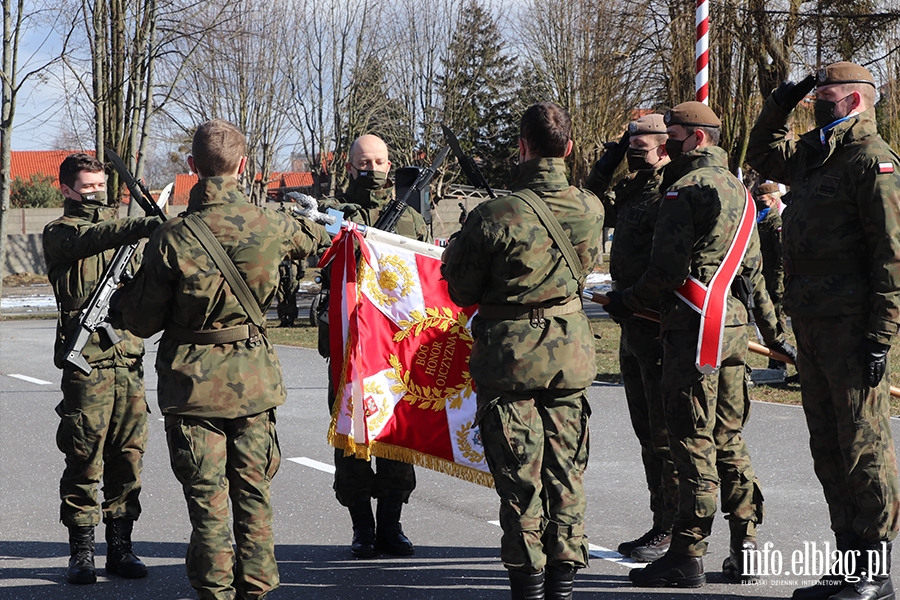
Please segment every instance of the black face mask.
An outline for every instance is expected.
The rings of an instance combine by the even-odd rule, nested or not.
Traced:
[[[357,170],[357,175],[354,179],[356,186],[362,189],[369,190],[376,190],[384,187],[387,181],[387,173],[379,171],[365,170]]]
[[[655,168],[647,162],[646,158],[650,150],[632,148],[628,148],[626,152],[626,158],[629,171],[649,170]]]
[[[94,191],[83,194],[79,194],[81,198],[82,203],[86,205],[101,206],[106,205],[107,197],[107,192],[103,189],[98,191]]]
[[[673,160],[677,158],[682,155],[683,151],[683,147],[686,140],[677,140],[670,138],[668,138],[665,144],[665,148],[667,153]]]
[[[821,128],[830,124],[836,120],[833,113],[836,106],[836,103],[832,101],[821,99],[816,99],[814,106],[814,116],[817,127]]]

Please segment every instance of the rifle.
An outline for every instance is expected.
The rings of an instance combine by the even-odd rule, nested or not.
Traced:
[[[78,334],[70,341],[66,348],[64,362],[88,376],[93,369],[83,356],[82,352],[90,337],[98,329],[102,331],[113,346],[122,340],[108,320],[110,299],[119,286],[127,277],[127,270],[132,258],[137,250],[139,242],[118,248],[105,270],[97,286],[91,294],[87,304],[80,314]],[[114,167],[130,191],[132,200],[137,201],[149,216],[156,216],[165,221],[165,216],[160,207],[150,199],[150,195],[142,183],[136,181],[120,158],[111,149],[105,149]]]
[[[490,198],[497,198],[487,181],[480,169],[475,162],[464,153],[455,134],[445,124],[441,124],[442,130],[445,138],[452,150],[462,170],[472,186],[486,190]]]
[[[396,198],[386,205],[373,227],[392,234],[401,216],[408,206],[407,201],[414,192],[418,192],[430,184],[432,179],[450,151],[450,146],[444,146],[438,153],[430,167],[422,170],[402,198]]]

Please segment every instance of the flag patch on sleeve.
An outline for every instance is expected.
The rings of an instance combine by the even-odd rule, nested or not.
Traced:
[[[890,174],[894,173],[894,166],[892,162],[879,162],[878,165],[878,174]]]
[[[668,191],[665,196],[665,199],[669,200],[673,200],[678,198],[679,192],[677,191]]]

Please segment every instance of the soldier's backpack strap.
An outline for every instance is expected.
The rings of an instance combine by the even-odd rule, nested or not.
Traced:
[[[525,201],[535,212],[541,222],[548,231],[551,237],[561,251],[574,278],[578,283],[579,291],[583,288],[586,277],[582,272],[582,264],[576,250],[560,224],[545,202],[532,190],[526,188],[515,191],[513,195]]]
[[[260,329],[264,329],[265,321],[260,306],[235,265],[222,246],[202,219],[195,213],[185,214],[184,221],[185,225],[196,237],[202,246],[209,254],[231,288],[241,305],[247,313],[253,325]]]

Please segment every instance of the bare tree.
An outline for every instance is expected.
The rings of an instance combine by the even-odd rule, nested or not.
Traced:
[[[573,179],[578,182],[585,177],[591,163],[595,160],[603,141],[618,137],[644,96],[647,55],[646,50],[646,33],[641,26],[641,19],[647,7],[645,2],[627,0],[529,0],[520,18],[520,33],[523,43],[523,53],[554,95],[554,100],[569,110],[573,119],[575,149],[573,153]]]
[[[60,51],[48,59],[39,59],[37,51],[21,64],[19,60],[19,52],[24,36],[34,31],[40,26],[47,26],[46,19],[51,21],[60,15],[49,10],[47,6],[32,4],[26,8],[24,0],[2,0],[3,22],[2,74],[0,72],[0,292],[2,292],[2,268],[5,264],[7,243],[8,213],[10,204],[11,178],[11,150],[18,95],[26,81],[39,76],[54,63],[58,61],[60,56],[65,52],[68,33],[64,36],[64,42]],[[37,48],[46,48],[52,34],[47,34],[39,44]]]

